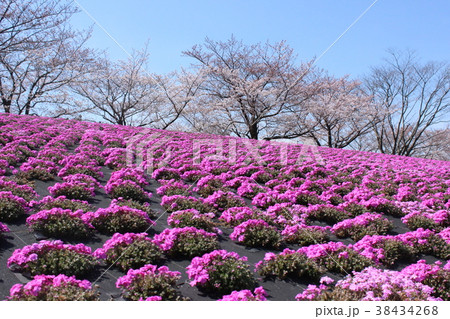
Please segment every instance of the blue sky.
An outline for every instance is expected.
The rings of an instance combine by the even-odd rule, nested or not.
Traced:
[[[161,74],[187,66],[193,61],[187,57],[182,57],[182,51],[203,42],[206,37],[216,40],[226,40],[232,35],[248,44],[267,41],[276,42],[284,40],[294,49],[300,60],[305,61],[321,55],[375,0],[282,0],[278,1],[254,0],[228,0],[224,1],[202,0],[163,0],[155,1],[133,0],[122,1],[114,0],[78,0],[74,2],[82,6],[93,18],[129,52],[133,49],[141,49],[149,41],[150,62],[148,71]],[[348,74],[356,78],[368,72],[371,66],[380,65],[389,48],[415,50],[422,60],[448,61],[450,53],[450,0],[379,0],[316,64],[337,76]],[[125,59],[128,55],[98,26],[94,26],[93,35],[87,44],[92,47],[106,50],[112,59]],[[93,21],[85,12],[81,12],[73,18],[73,26],[80,29],[93,25]]]

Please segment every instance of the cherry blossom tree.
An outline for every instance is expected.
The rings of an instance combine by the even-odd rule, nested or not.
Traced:
[[[306,110],[307,114],[304,121],[304,126],[308,131],[301,136],[310,137],[319,146],[324,146],[336,148],[344,148],[349,146],[357,139],[369,132],[377,112],[372,102],[372,97],[365,93],[360,82],[355,80],[349,80],[348,77],[338,78],[328,76],[321,79],[318,92],[308,100]]]
[[[79,32],[72,30],[69,24],[69,19],[77,10],[70,2],[43,0],[39,1],[23,0],[7,0],[0,3],[0,94],[2,110],[7,113],[30,114],[38,112],[35,106],[42,105],[44,110],[53,105],[62,105],[68,103],[71,97],[67,90],[68,85],[90,70],[93,51],[84,47],[85,41],[89,38],[90,32]]]
[[[148,54],[145,48],[143,51],[134,51],[131,57],[126,60],[114,62],[105,57],[99,57],[96,62],[96,72],[88,75],[79,82],[72,85],[72,89],[81,99],[85,106],[88,113],[101,118],[106,121],[113,124],[125,125],[144,126],[153,123],[153,119],[146,113],[147,108],[159,103],[158,95],[154,93],[156,85],[151,76],[146,71],[146,64],[148,60]]]
[[[157,75],[147,72],[148,57],[147,46],[143,50],[134,52],[127,60],[113,62],[106,58],[98,58],[96,72],[87,76],[83,80],[72,85],[73,91],[80,97],[86,111],[91,114],[113,124],[140,126],[148,126],[161,129],[166,129],[174,125],[189,104],[193,101],[201,83],[201,74],[191,73],[183,70],[165,75]]]
[[[271,129],[275,126],[278,118],[301,106],[310,96],[311,68],[312,62],[297,65],[293,50],[284,42],[247,45],[231,36],[230,40],[223,42],[206,39],[204,44],[195,46],[183,54],[192,58],[198,63],[193,66],[204,74],[204,79],[199,91],[203,103],[194,110],[198,116],[206,105],[209,113],[213,113],[215,117],[204,119],[211,123],[220,124],[217,129],[225,134],[233,134],[237,136],[257,139],[269,134]]]

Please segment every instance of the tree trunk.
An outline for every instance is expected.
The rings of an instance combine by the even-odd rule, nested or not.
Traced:
[[[254,123],[250,125],[249,130],[251,140],[252,139],[256,139],[257,141],[258,137],[258,124],[256,123]]]

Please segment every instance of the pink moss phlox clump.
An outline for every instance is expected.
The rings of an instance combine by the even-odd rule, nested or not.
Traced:
[[[180,227],[191,226],[211,232],[218,234],[222,234],[221,230],[215,226],[213,219],[216,215],[213,213],[201,213],[195,209],[187,209],[174,212],[168,216],[167,221],[170,227]]]
[[[229,295],[225,295],[220,299],[217,301],[264,301],[268,300],[266,298],[267,294],[262,286],[255,288],[253,292],[252,291],[247,289],[239,291],[234,291]]]
[[[20,197],[24,199],[26,201],[30,201],[40,196],[37,193],[31,186],[18,184],[14,181],[10,180],[6,180],[4,177],[0,177],[0,191],[1,193],[6,192],[10,192],[16,196],[16,197]]]
[[[119,277],[116,283],[116,287],[122,290],[124,297],[129,300],[145,300],[150,297],[154,300],[175,300],[179,299],[179,294],[176,289],[177,282],[181,277],[180,272],[174,271],[170,271],[167,266],[159,266],[148,264],[138,269],[130,269],[125,276]],[[158,296],[162,299],[157,298]]]
[[[211,195],[207,197],[204,201],[206,204],[210,205],[220,211],[226,210],[227,208],[241,206],[245,206],[245,202],[242,198],[231,192],[226,192],[219,190],[217,191],[216,191]]]
[[[147,241],[152,242],[151,238],[149,238],[147,233],[124,233],[126,234],[115,233],[112,237],[106,241],[102,247],[95,250],[93,254],[95,258],[102,259],[107,259],[107,252],[114,249],[117,246],[125,245],[129,245],[139,240],[143,240]]]
[[[417,230],[400,234],[396,235],[395,238],[408,245],[412,247],[422,246],[425,245],[429,244],[429,241],[434,234],[435,234],[435,231],[427,229],[419,228]]]
[[[189,234],[193,236],[199,236],[213,238],[217,238],[217,234],[204,231],[204,230],[193,227],[185,227],[179,228],[166,229],[159,234],[155,235],[153,241],[158,245],[159,245],[162,250],[166,251],[170,251],[178,241],[180,235]]]
[[[57,197],[63,195],[71,199],[85,200],[90,198],[95,197],[95,188],[86,183],[78,181],[71,181],[69,182],[55,183],[55,185],[48,187],[48,190],[52,196]]]
[[[93,229],[93,227],[88,221],[87,223],[85,215],[82,210],[78,210],[74,211],[68,209],[56,208],[56,207],[49,210],[43,210],[28,217],[26,220],[27,225],[31,227],[37,223],[41,223],[48,219],[52,217],[65,216],[82,221],[85,226]]]
[[[93,177],[89,175],[83,174],[77,173],[79,174],[68,175],[62,178],[64,182],[81,183],[86,183],[90,187],[98,188],[102,188],[103,186]]]
[[[438,273],[442,268],[442,262],[437,262],[434,264],[427,264],[425,260],[420,260],[415,263],[407,266],[401,270],[401,273],[407,276],[412,280],[416,282],[420,282],[423,283],[425,279]]]
[[[28,213],[30,209],[29,203],[26,200],[19,196],[14,195],[11,191],[0,191],[0,201],[7,201],[12,202],[18,205],[22,209],[24,213]]]
[[[329,243],[310,245],[311,246],[302,247],[296,251],[299,253],[303,253],[304,254],[309,258],[313,259],[317,259],[328,256],[332,253],[343,249],[348,248],[346,245],[341,242],[327,242]]]
[[[407,185],[403,185],[398,188],[397,194],[393,196],[395,200],[403,202],[404,201],[413,201],[416,199],[416,195],[414,190],[411,186]]]
[[[102,223],[103,220],[119,215],[119,216],[123,215],[128,216],[124,218],[129,219],[128,215],[132,215],[142,220],[146,224],[150,226],[155,224],[155,222],[151,220],[148,216],[148,214],[143,211],[126,206],[121,206],[112,204],[109,208],[100,208],[94,212],[87,212],[84,216],[85,221],[92,223]]]
[[[8,227],[4,224],[0,222],[0,238],[4,232],[5,233],[6,233],[10,231]]]
[[[246,264],[247,258],[246,256],[240,257],[237,253],[224,250],[215,250],[210,253],[204,254],[203,256],[193,258],[190,265],[186,268],[189,279],[191,280],[190,285],[201,287],[211,290],[225,291],[225,293],[230,293],[234,290],[250,289],[254,284],[254,279]]]
[[[167,167],[161,167],[155,170],[154,170],[151,176],[153,179],[158,180],[162,180],[179,179],[181,174],[180,173],[178,169]]]
[[[174,195],[170,196],[164,195],[161,200],[161,205],[169,212],[171,212],[193,208],[196,209],[202,213],[206,213],[205,209],[209,209],[214,210],[213,208],[206,204],[204,199],[195,197],[194,196]],[[190,207],[186,207],[187,204]]]
[[[127,167],[128,168],[123,168],[112,173],[110,179],[110,181],[121,180],[131,180],[138,184],[139,186],[143,187],[148,184],[143,171],[139,169]]]
[[[75,167],[79,165],[84,166],[91,167],[95,167],[99,166],[96,160],[89,157],[88,154],[83,154],[80,153],[76,154],[72,154],[63,158],[59,163],[61,165],[67,168],[70,167]]]
[[[162,301],[162,297],[160,296],[151,296],[149,297],[148,297],[144,299],[145,298],[140,298],[139,301]]]
[[[253,197],[252,201],[252,205],[262,208],[267,208],[276,204],[277,203],[281,202],[280,197],[282,195],[275,191],[269,191],[265,193],[260,193]]]
[[[88,165],[82,164],[68,164],[63,167],[58,173],[58,177],[62,178],[68,175],[72,175],[78,173],[88,174],[88,175],[92,176],[97,179],[103,177],[104,175],[99,166],[97,166],[96,162],[93,162]]]
[[[159,267],[155,265],[148,264],[138,269],[130,269],[125,276],[120,277],[116,282],[116,287],[120,289],[127,289],[133,282],[136,278],[144,276],[163,275],[171,277],[175,277],[179,280],[181,273],[177,271],[170,271],[167,266],[163,266]]]
[[[299,224],[290,225],[286,225],[281,234],[284,241],[288,243],[293,243],[305,246],[313,244],[322,243],[329,240],[329,238],[326,232],[332,227],[328,226],[312,226],[299,223]]]
[[[437,234],[440,238],[444,239],[447,244],[450,245],[450,227],[447,227]]]
[[[320,279],[320,284],[319,286],[310,284],[302,293],[296,295],[295,299],[298,301],[308,301],[315,300],[322,292],[326,291],[329,287],[328,285],[332,284],[334,281],[332,278],[325,276]]]
[[[229,180],[224,183],[224,187],[228,187],[236,189],[240,187],[242,185],[246,183],[251,183],[253,182],[251,178],[249,177],[242,176],[238,176]]]
[[[58,167],[54,162],[30,157],[27,161],[20,166],[20,170],[26,172],[34,169],[38,169],[43,170],[49,173],[50,174],[56,174]]]
[[[171,256],[192,258],[214,250],[218,248],[218,242],[216,233],[207,232],[202,229],[198,229],[194,227],[185,227],[179,228],[166,229],[161,233],[154,236],[153,242],[161,248],[167,254]]]
[[[431,296],[433,289],[430,287],[414,281],[407,275],[401,272],[388,270],[384,270],[372,267],[368,267],[362,271],[354,274],[338,282],[335,286],[353,291],[362,292],[366,294],[361,300],[365,301],[370,300],[390,300],[390,297],[394,294],[400,293],[405,295],[405,300],[413,300],[418,297],[421,300],[426,300],[430,301],[443,300],[439,298],[435,298]],[[381,290],[379,296],[375,296],[373,292],[377,290]]]
[[[278,231],[276,227],[269,225],[266,221],[259,219],[250,219],[234,227],[233,231],[230,235],[230,239],[239,243],[254,247],[262,246],[263,247],[278,247],[281,243],[281,236]]]
[[[219,218],[221,220],[222,220],[228,224],[235,226],[241,223],[246,220],[251,219],[256,215],[255,211],[249,207],[245,206],[241,207],[233,207],[226,209],[228,210],[223,211]]]
[[[255,196],[259,193],[264,193],[270,190],[270,188],[258,185],[257,183],[253,183],[245,182],[247,183],[242,183],[237,189],[237,195],[244,197],[251,198]]]
[[[190,189],[191,187],[183,182],[179,180],[172,179],[170,180],[160,180],[161,185],[157,190],[157,194],[161,196],[166,195],[168,191],[170,191],[172,195],[175,189],[179,194],[189,195],[193,192]]]
[[[74,277],[76,276],[67,276],[63,274],[57,275],[35,275],[32,280],[25,284],[16,284],[10,288],[10,294],[7,299],[10,300],[89,300],[98,300],[97,294],[93,290],[92,284],[87,280],[79,280]],[[69,295],[64,294],[64,288],[68,288]],[[81,294],[85,298],[80,298]],[[75,290],[77,294],[74,293]]]
[[[363,256],[372,260],[377,264],[381,264],[386,257],[384,247],[384,243],[388,240],[395,240],[401,242],[393,236],[387,235],[373,235],[371,236],[366,236],[357,242],[356,244],[352,245],[352,248],[357,251]]]
[[[131,199],[140,201],[149,200],[152,196],[152,192],[146,192],[139,184],[132,180],[126,179],[125,180],[121,179],[110,179],[107,183],[105,187],[105,192],[114,198],[122,197],[126,199]]]
[[[432,296],[433,288],[411,279],[408,275],[401,272],[389,270],[384,270],[372,267],[368,267],[360,272],[356,272],[337,282],[335,287],[330,288],[327,283],[323,283],[319,286],[311,285],[302,293],[296,296],[296,300],[321,300],[321,295],[328,290],[331,296],[335,293],[338,300],[384,301],[388,301],[403,300],[403,301],[414,300],[441,301],[441,298],[436,298]]]
[[[46,240],[39,241],[41,242],[25,246],[20,249],[16,249],[8,260],[7,265],[8,268],[21,271],[26,271],[30,267],[30,263],[37,261],[40,255],[45,253],[49,251],[55,251],[62,250],[71,251],[81,255],[92,256],[92,252],[91,248],[81,243],[74,245],[69,244],[65,244],[60,240],[47,241]]]
[[[283,229],[282,234],[284,236],[294,236],[299,230],[304,229],[310,230],[313,231],[325,232],[331,228],[331,226],[322,226],[312,225],[300,224],[297,224],[293,225],[288,225]]]
[[[106,157],[105,163],[104,164],[110,168],[113,169],[119,169],[124,168],[127,166],[126,161],[126,151],[125,149],[117,148],[106,148],[106,149],[102,151],[101,156]]]

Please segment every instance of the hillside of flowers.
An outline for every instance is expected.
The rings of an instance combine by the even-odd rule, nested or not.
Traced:
[[[0,300],[133,300],[138,301],[183,300],[292,300],[376,300],[397,301],[420,300],[450,300],[450,162],[237,138],[157,130],[72,120],[0,114]]]

